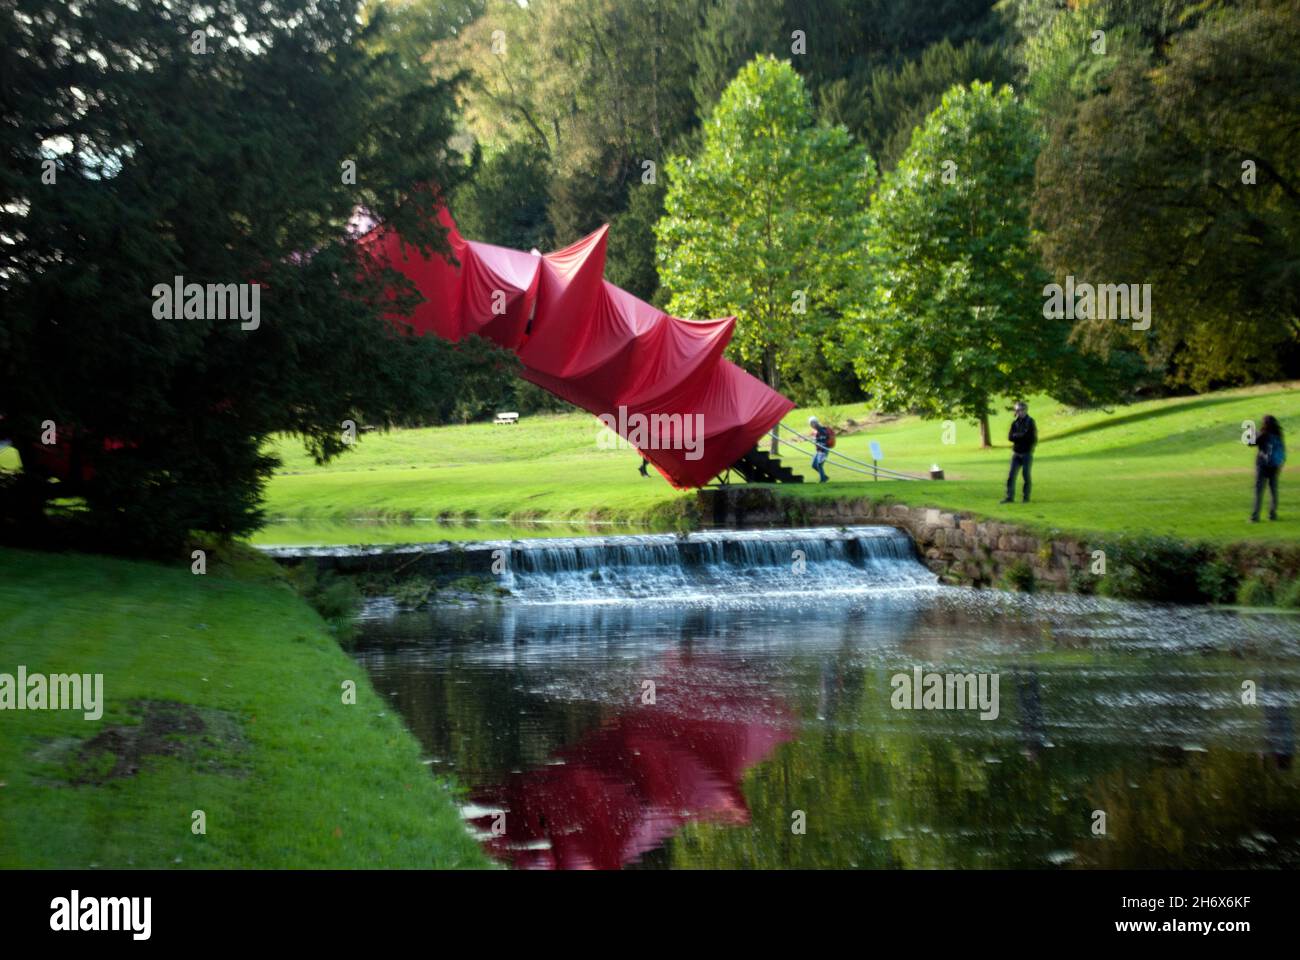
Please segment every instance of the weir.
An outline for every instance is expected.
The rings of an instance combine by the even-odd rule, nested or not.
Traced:
[[[465,576],[491,577],[499,595],[532,602],[572,602],[659,598],[676,599],[710,599],[742,594],[796,593],[904,588],[933,585],[937,578],[920,562],[910,536],[888,525],[837,528],[706,531],[680,535],[671,534],[436,543],[390,547],[298,547],[262,548],[270,555],[286,565],[313,561],[319,568],[345,574],[386,573],[446,582]]]

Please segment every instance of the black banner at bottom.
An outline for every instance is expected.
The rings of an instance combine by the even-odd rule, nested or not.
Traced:
[[[300,946],[347,947],[438,933],[485,940],[493,945],[568,932],[652,941],[657,934],[699,929],[704,939],[720,937],[733,944],[822,930],[852,930],[855,937],[898,936],[921,947],[980,944],[985,937],[1039,935],[1064,943],[1133,942],[1182,948],[1193,941],[1223,947],[1272,942],[1293,932],[1296,918],[1295,876],[1288,872],[799,872],[546,874],[500,871],[468,873],[406,872],[245,872],[13,871],[0,874],[4,890],[0,905],[5,942],[77,940],[77,946],[154,943],[210,949],[288,939]]]

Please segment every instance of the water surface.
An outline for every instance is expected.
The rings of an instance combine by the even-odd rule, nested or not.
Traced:
[[[493,855],[518,867],[916,868],[921,867],[1300,867],[1300,788],[1292,762],[1300,684],[1300,622],[1289,617],[942,588],[912,558],[889,558],[889,536],[847,560],[804,530],[806,567],[784,564],[790,543],[704,570],[589,569],[558,556],[514,573],[514,599],[405,615],[375,603],[363,620],[357,657],[424,745],[433,769],[449,772],[468,788],[466,819]],[[896,709],[892,677],[922,673],[984,674],[998,681],[997,717],[983,720],[973,709]],[[685,589],[691,574],[709,590]]]

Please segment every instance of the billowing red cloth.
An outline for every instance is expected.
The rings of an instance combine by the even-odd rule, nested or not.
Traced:
[[[734,329],[735,318],[695,322],[672,317],[603,279],[607,226],[561,250],[541,256],[463,239],[445,208],[438,210],[456,265],[438,256],[427,257],[403,242],[393,229],[380,225],[359,240],[377,261],[392,267],[411,281],[426,300],[406,320],[418,334],[433,334],[453,341],[479,334],[518,354],[526,379],[601,418],[643,455],[677,488],[701,487],[737,461],[794,406],[790,401],[722,356]]]

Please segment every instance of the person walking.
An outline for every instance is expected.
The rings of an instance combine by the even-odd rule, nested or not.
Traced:
[[[1277,518],[1278,494],[1278,482],[1280,470],[1285,461],[1285,448],[1282,429],[1275,416],[1267,415],[1263,417],[1260,430],[1253,444],[1257,449],[1255,465],[1255,487],[1254,504],[1250,522],[1258,522],[1265,484],[1269,487],[1271,503],[1269,519],[1274,522]]]
[[[1013,452],[1006,487],[1006,494],[1001,503],[1005,504],[1014,502],[1016,476],[1018,472],[1023,471],[1023,502],[1029,502],[1031,487],[1031,471],[1033,452],[1037,442],[1036,424],[1028,414],[1027,404],[1020,400],[1014,407],[1015,415],[1008,434],[1008,439],[1012,444]]]
[[[812,459],[812,466],[818,473],[820,478],[819,482],[823,483],[829,481],[823,466],[828,458],[829,443],[829,430],[820,424],[816,416],[811,416],[808,421],[815,445],[815,453]]]

